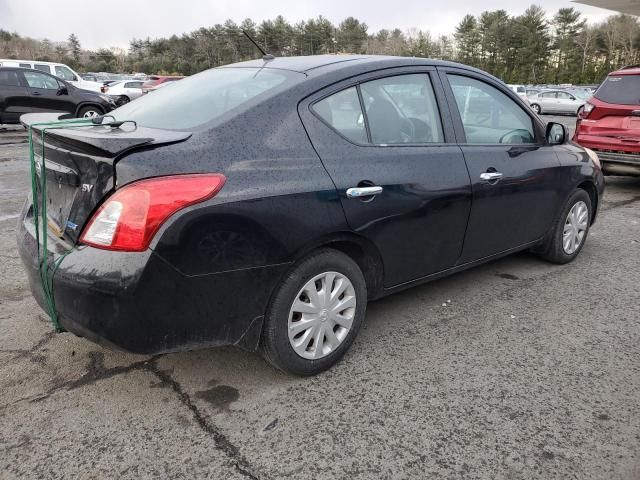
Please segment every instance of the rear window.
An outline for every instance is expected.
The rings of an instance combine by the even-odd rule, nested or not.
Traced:
[[[252,100],[265,99],[285,89],[298,79],[303,79],[304,75],[291,71],[251,68],[218,68],[209,70],[173,83],[164,88],[152,92],[111,112],[118,121],[133,120],[139,125],[153,128],[174,129],[191,129],[209,122],[231,111],[240,111],[241,107]]]
[[[615,104],[632,105],[640,105],[640,75],[621,75],[617,76],[608,76],[593,96],[604,102]]]
[[[17,73],[14,71],[0,71],[0,85],[5,86],[20,86],[20,84]]]

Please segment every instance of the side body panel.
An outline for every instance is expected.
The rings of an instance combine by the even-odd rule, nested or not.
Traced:
[[[335,84],[300,103],[299,111],[311,140],[335,184],[350,227],[356,232],[373,243],[380,253],[384,266],[384,284],[386,288],[419,278],[452,267],[460,255],[471,202],[471,192],[467,170],[460,148],[454,143],[411,145],[357,145],[345,139],[312,112],[311,105],[314,101],[363,81],[395,75],[436,73],[434,68],[423,67],[415,69],[390,69],[383,72],[373,72]],[[438,102],[446,138],[450,141],[454,140],[449,114],[437,75],[432,75],[432,81]],[[372,199],[347,198],[346,189],[363,185],[375,185],[383,187],[383,192]]]
[[[542,239],[551,227],[557,207],[566,198],[567,186],[566,177],[559,168],[560,164],[554,147],[546,145],[543,127],[528,107],[511,91],[489,77],[454,68],[441,68],[440,72],[460,141],[471,179],[473,194],[473,202],[464,243],[464,250],[458,263],[463,264],[501,253]],[[460,114],[456,106],[456,100],[447,75],[459,75],[487,84],[508,96],[514,101],[514,107],[518,106],[531,119],[536,141],[531,144],[466,144],[465,132]],[[503,174],[498,180],[487,180],[480,177],[488,173]]]

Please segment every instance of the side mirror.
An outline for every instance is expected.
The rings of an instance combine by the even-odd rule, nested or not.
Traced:
[[[569,134],[567,129],[565,125],[558,123],[552,122],[548,122],[546,130],[546,140],[549,145],[558,145],[566,143],[569,139]]]
[[[68,95],[68,90],[66,86],[60,86],[55,94],[59,96],[64,95]]]

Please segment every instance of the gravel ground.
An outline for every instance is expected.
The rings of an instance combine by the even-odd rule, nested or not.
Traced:
[[[55,334],[29,292],[15,246],[15,222],[29,183],[25,144],[15,144],[6,131],[0,134],[0,463],[0,479],[37,478],[388,479],[461,478],[514,479],[639,479],[640,469],[640,179],[609,177],[602,213],[579,259],[567,266],[549,265],[526,252],[370,304],[366,322],[350,353],[334,369],[312,379],[291,378],[270,368],[259,356],[229,348],[147,357],[109,351],[68,333]],[[571,125],[571,116],[558,119]]]

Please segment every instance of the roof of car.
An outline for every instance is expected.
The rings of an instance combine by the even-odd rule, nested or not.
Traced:
[[[280,57],[266,60],[262,59],[251,60],[224,66],[227,67],[240,67],[269,68],[296,71],[302,73],[306,73],[312,70],[327,67],[334,69],[338,69],[355,64],[363,64],[384,62],[395,63],[400,61],[407,65],[437,65],[462,66],[454,63],[423,58],[370,55],[315,55],[311,56],[302,56]]]
[[[640,75],[640,66],[631,66],[633,67],[628,67],[609,73],[609,76],[628,75]]]

